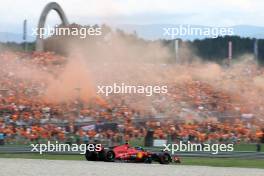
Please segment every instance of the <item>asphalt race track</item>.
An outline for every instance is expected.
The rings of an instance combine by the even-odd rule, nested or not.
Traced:
[[[184,176],[247,176],[264,176],[264,170],[262,169],[229,168],[216,167],[196,166],[172,165],[148,164],[115,163],[96,162],[80,161],[47,160],[31,159],[6,159],[0,158],[0,175],[3,176],[70,176],[118,176],[116,175],[125,176],[175,176],[179,175]]]

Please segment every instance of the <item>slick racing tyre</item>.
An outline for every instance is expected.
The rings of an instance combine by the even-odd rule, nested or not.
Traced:
[[[106,152],[105,157],[105,161],[110,162],[114,162],[115,160],[115,153],[111,150],[110,150]]]
[[[162,153],[164,154],[161,154],[159,161],[160,164],[169,164],[171,160],[171,156],[167,153]]]
[[[87,150],[85,154],[85,157],[87,161],[97,161],[98,159],[97,153],[96,152],[92,152]]]

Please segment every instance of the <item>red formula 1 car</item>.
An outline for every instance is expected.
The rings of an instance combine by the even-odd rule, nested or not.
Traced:
[[[95,152],[94,150],[93,152],[87,151],[86,152],[85,156],[88,161],[104,161],[109,162],[120,161],[131,162],[140,163],[138,162],[145,163],[152,163],[152,161],[156,161],[160,163],[161,164],[168,164],[173,161],[177,163],[180,163],[180,159],[177,157],[171,157],[170,153],[162,152],[153,152],[145,151],[143,148],[139,147],[132,147],[127,144],[123,144],[125,145],[114,146],[116,147],[111,147],[107,149],[103,148],[99,151]]]

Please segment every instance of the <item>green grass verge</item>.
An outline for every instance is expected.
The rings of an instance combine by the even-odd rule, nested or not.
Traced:
[[[232,167],[253,168],[259,168],[264,169],[264,160],[258,159],[251,159],[231,158],[205,158],[187,157],[183,157],[182,160],[182,165],[196,165],[205,166],[226,167]],[[17,158],[34,159],[38,159],[59,160],[82,160],[86,161],[83,155],[65,155],[45,154],[41,154],[43,155],[37,154],[0,154],[0,158]]]
[[[55,154],[41,154],[35,153],[37,154],[28,153],[30,154],[0,154],[0,158],[16,158],[33,159],[40,159],[57,160],[85,160],[84,155],[63,155],[57,154],[59,155]]]
[[[250,159],[232,158],[200,158],[186,157],[181,159],[184,165],[195,165],[206,166],[225,167],[235,167],[252,168],[259,168],[264,169],[264,160],[262,159]]]

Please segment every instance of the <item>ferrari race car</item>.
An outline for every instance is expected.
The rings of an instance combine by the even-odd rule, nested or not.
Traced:
[[[140,163],[152,163],[152,161],[156,161],[160,163],[161,164],[170,164],[168,163],[175,161],[173,162],[179,163],[181,162],[179,158],[180,157],[172,157],[169,153],[163,152],[153,152],[145,151],[143,148],[139,147],[132,147],[128,145],[130,144],[125,144],[117,146],[108,148],[109,149],[103,148],[102,147],[100,151],[86,151],[85,156],[88,161],[103,161],[110,162],[119,161]]]

